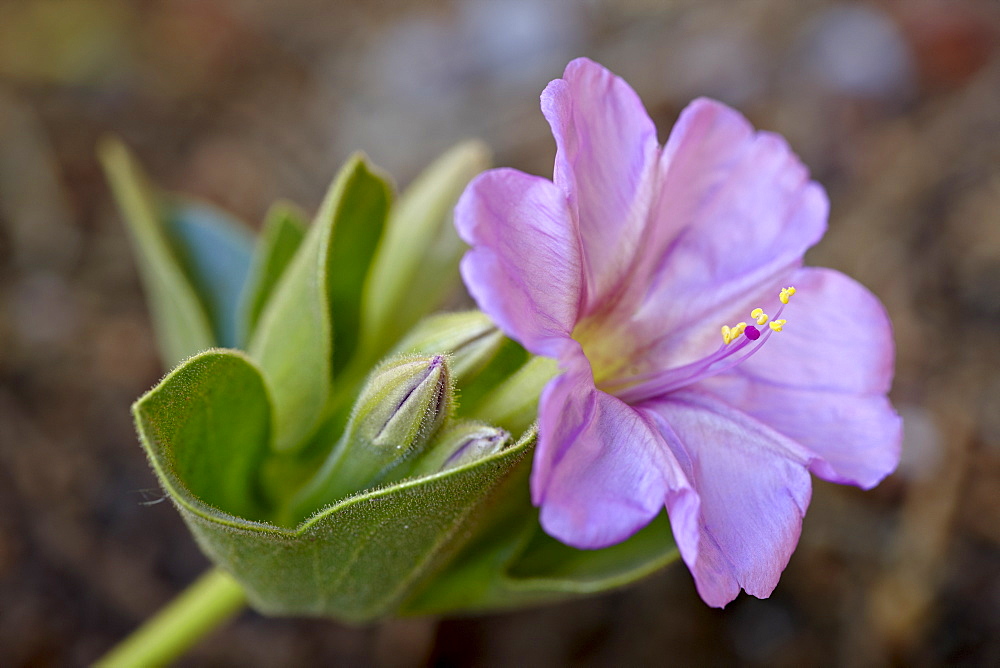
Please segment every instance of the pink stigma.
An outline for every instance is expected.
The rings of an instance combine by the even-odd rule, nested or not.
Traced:
[[[760,336],[760,331],[756,327],[752,326],[748,326],[744,331],[745,336],[752,341],[757,340]]]

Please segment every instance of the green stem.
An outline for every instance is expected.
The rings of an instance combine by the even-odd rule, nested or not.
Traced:
[[[179,657],[205,635],[238,613],[245,606],[245,595],[241,587],[230,575],[217,568],[205,573],[172,602],[95,663],[95,668],[163,666]]]

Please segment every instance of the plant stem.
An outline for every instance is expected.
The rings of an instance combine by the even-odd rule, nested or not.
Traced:
[[[238,613],[245,606],[245,595],[240,585],[229,575],[216,567],[204,574],[168,605],[95,663],[96,668],[162,666],[179,657],[205,635]]]

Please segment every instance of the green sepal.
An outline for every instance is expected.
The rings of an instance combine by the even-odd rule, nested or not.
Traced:
[[[384,236],[378,247],[364,291],[363,332],[364,345],[363,356],[367,363],[376,360],[419,320],[439,306],[448,293],[458,287],[458,262],[465,249],[452,224],[452,212],[459,197],[470,180],[490,165],[490,151],[481,141],[467,141],[452,148],[430,165],[402,194],[391,212]]]
[[[274,448],[280,451],[294,450],[312,433],[323,416],[331,393],[333,375],[345,365],[357,343],[360,312],[361,287],[383,227],[391,195],[390,187],[360,153],[350,158],[334,180],[302,245],[280,279],[260,318],[249,345],[249,353],[261,366],[272,390],[275,404]]]
[[[286,202],[278,202],[271,207],[265,217],[263,227],[255,249],[250,271],[241,299],[241,340],[243,344],[250,339],[262,312],[279,280],[291,262],[306,234],[306,215],[294,205]]]
[[[249,359],[235,351],[209,351],[188,360],[136,403],[134,412],[141,439],[156,473],[207,555],[241,582],[253,607],[267,614],[325,615],[359,623],[391,614],[417,587],[435,576],[474,531],[480,516],[507,491],[507,484],[532,445],[532,438],[474,464],[353,496],[320,511],[294,529],[284,529],[261,520],[254,498],[254,475],[247,475],[267,452],[268,396],[260,373]]]

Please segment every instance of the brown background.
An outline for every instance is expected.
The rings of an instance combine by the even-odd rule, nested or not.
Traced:
[[[554,146],[536,104],[538,93],[572,57],[588,54],[627,78],[643,97],[664,138],[683,104],[703,93],[740,107],[758,126],[785,134],[833,198],[830,233],[808,260],[850,272],[882,297],[897,327],[898,371],[893,395],[907,430],[901,469],[872,493],[818,482],[800,545],[775,594],[766,602],[742,597],[724,611],[708,609],[698,600],[686,570],[678,566],[627,590],[570,604],[481,618],[401,621],[359,630],[324,621],[269,620],[249,612],[191,652],[184,665],[778,665],[1000,665],[1000,3],[923,0],[860,3],[777,0],[718,2],[468,0],[386,3],[157,0],[0,0],[0,666],[80,665],[92,660],[178,592],[207,566],[172,507],[163,500],[133,434],[127,406],[161,375],[131,253],[94,157],[95,139],[108,130],[124,136],[160,183],[216,201],[256,225],[271,200],[283,195],[313,208],[339,162],[360,147],[405,184],[430,158],[461,138],[481,136],[496,149],[496,163],[550,175]],[[851,313],[831,313],[829,327],[852,327]]]

